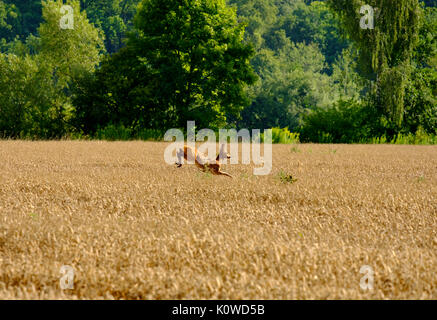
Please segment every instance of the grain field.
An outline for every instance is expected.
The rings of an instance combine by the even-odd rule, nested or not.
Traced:
[[[139,142],[48,142],[2,141],[0,145],[0,299],[396,299],[437,299],[437,148],[432,146],[344,145],[273,145],[273,173],[268,176],[252,176],[252,166],[226,164],[224,170],[234,175],[234,179],[202,173],[194,166],[185,166],[179,169],[163,162],[165,143]],[[71,289],[61,289],[61,266],[70,266],[75,271]],[[360,273],[362,266],[369,266],[373,272],[373,290],[360,287],[367,273]],[[284,174],[293,176],[293,183],[281,178]]]

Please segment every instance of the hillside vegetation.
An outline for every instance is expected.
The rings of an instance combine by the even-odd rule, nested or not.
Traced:
[[[65,137],[100,138],[99,132],[108,128],[121,128],[120,137],[139,137],[144,130],[154,130],[163,133],[170,128],[185,128],[187,120],[195,120],[198,126],[214,129],[226,127],[251,129],[284,128],[300,135],[302,141],[345,143],[369,142],[384,139],[390,141],[399,135],[426,134],[428,141],[435,141],[437,126],[437,10],[435,1],[403,0],[370,0],[365,3],[377,8],[374,29],[361,29],[359,11],[364,1],[258,0],[142,0],[66,0],[74,12],[74,29],[60,29],[62,0],[24,1],[0,0],[0,136],[14,138],[49,139]]]

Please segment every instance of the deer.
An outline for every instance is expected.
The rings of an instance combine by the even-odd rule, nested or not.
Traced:
[[[210,159],[209,159],[202,153],[198,151],[195,147],[193,148],[186,145],[178,150],[177,154],[178,160],[175,164],[178,168],[182,168],[182,158],[188,161],[190,158],[191,162],[194,159],[196,166],[205,172],[210,172],[214,175],[221,175],[233,178],[233,176],[228,173],[221,171],[220,159],[226,158],[230,159],[230,155],[225,151],[225,146],[226,145],[222,144],[219,153],[216,158],[214,163],[211,163]]]

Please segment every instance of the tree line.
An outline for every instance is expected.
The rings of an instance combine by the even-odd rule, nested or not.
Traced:
[[[437,9],[434,1],[404,0],[329,0],[325,1],[295,0],[101,0],[42,0],[0,0],[0,137],[45,139],[65,137],[101,137],[104,130],[111,130],[126,136],[137,137],[143,132],[159,133],[171,128],[185,128],[187,120],[195,120],[197,126],[212,128],[284,128],[299,133],[302,141],[344,143],[370,141],[376,137],[392,137],[411,134],[432,135],[437,134]],[[365,4],[377,8],[374,29],[362,29],[360,7]],[[62,5],[71,5],[74,13],[74,27],[70,29],[59,28]]]

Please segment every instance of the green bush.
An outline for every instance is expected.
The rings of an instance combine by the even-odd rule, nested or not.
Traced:
[[[275,144],[296,144],[300,143],[300,134],[298,133],[294,133],[290,132],[288,128],[272,128],[272,143]],[[264,140],[264,133],[260,133],[260,140],[263,144]]]
[[[437,145],[437,135],[433,134],[429,134],[421,127],[419,127],[415,134],[410,133],[408,134],[404,134],[400,133],[395,136],[391,139],[389,139],[384,135],[380,137],[373,138],[367,142],[375,144],[387,144],[410,145]]]
[[[100,140],[105,140],[114,141],[119,140],[124,141],[133,139],[132,134],[132,130],[128,128],[127,128],[123,125],[115,125],[111,124],[103,128],[99,128],[96,133],[95,137]]]
[[[358,102],[352,100],[348,101],[341,100],[331,107],[324,109],[320,108],[313,111],[304,117],[304,123],[300,130],[301,141],[305,142],[326,143],[356,143],[362,141],[366,141],[372,137],[377,135],[377,130],[375,112],[372,108]]]
[[[117,125],[111,124],[103,128],[98,128],[94,137],[99,140],[118,141],[140,140],[151,141],[159,141],[163,140],[164,134],[160,130],[152,129],[145,129],[135,130],[131,128],[126,127],[123,125]]]
[[[290,184],[294,183],[298,181],[298,179],[296,179],[290,174],[281,169],[278,175],[279,180],[283,183],[290,183]]]
[[[164,138],[164,134],[162,131],[155,129],[143,129],[138,132],[137,136],[136,136],[138,140],[151,141],[162,141]]]
[[[272,142],[275,144],[296,144],[300,142],[299,133],[293,133],[288,130],[288,128],[272,128]]]
[[[359,138],[363,131],[354,136],[349,130],[351,128],[346,128],[344,132],[349,135],[342,134],[342,139],[338,139],[339,135],[338,131],[327,132],[323,131],[318,132],[316,139],[310,142],[327,143],[354,143],[377,144],[404,144],[427,145],[433,145],[437,144],[437,134],[427,134],[423,128],[419,127],[416,133],[404,134],[400,133],[391,137],[385,134],[374,137],[367,137],[363,135]],[[99,128],[96,133],[92,138],[100,140],[117,141],[141,140],[146,141],[163,141],[164,132],[156,129],[142,129],[138,130],[120,125],[111,124],[103,128]],[[272,128],[272,143],[277,144],[300,144],[300,137],[299,133],[292,133],[286,128]],[[90,138],[77,133],[66,135],[66,139],[86,139]],[[261,142],[264,142],[264,134],[261,132],[260,137]],[[31,136],[27,137],[23,136],[21,138],[31,139]],[[353,140],[347,140],[346,137],[351,138],[352,136]]]

